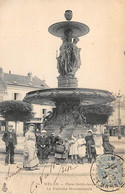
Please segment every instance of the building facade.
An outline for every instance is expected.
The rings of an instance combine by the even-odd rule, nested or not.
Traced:
[[[121,96],[120,99],[118,97],[114,103],[113,101],[113,107],[114,111],[112,115],[109,118],[107,126],[108,130],[109,130],[110,136],[125,136],[125,96]]]
[[[12,74],[9,70],[9,73],[4,73],[2,68],[0,68],[0,103],[1,101],[12,100],[23,100],[24,96],[25,98],[26,93],[34,90],[38,90],[48,88],[48,85],[44,82],[46,81],[42,80],[36,76],[33,77],[32,73],[28,73],[27,75],[28,76]],[[39,128],[41,123],[43,122],[43,118],[48,114],[48,112],[52,110],[53,109],[49,106],[33,105],[33,109],[34,117],[31,122],[35,124],[36,128]],[[20,122],[18,122],[17,127],[17,133],[18,135],[22,135],[29,122],[24,123]],[[6,127],[6,123],[4,119],[1,116],[0,118],[0,132],[2,132],[4,131]]]

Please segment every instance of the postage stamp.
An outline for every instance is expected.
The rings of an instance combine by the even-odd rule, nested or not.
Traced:
[[[107,154],[106,155],[102,155],[98,156],[95,162],[93,163],[92,164],[90,171],[90,173],[91,179],[94,185],[98,188],[104,191],[109,192],[115,191],[120,189],[125,183],[124,175],[125,171],[124,170],[125,164],[123,158],[117,155]]]

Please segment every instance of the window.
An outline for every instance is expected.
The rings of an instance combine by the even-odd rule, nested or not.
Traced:
[[[19,100],[20,94],[18,93],[14,93],[14,100]]]
[[[45,115],[46,115],[46,109],[42,109],[42,114]]]

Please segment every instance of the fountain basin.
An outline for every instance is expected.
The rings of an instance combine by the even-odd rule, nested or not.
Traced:
[[[52,105],[52,106],[59,102],[59,103],[68,101],[69,102],[78,102],[82,105],[101,104],[106,104],[106,103],[114,101],[115,99],[111,92],[110,92],[106,90],[93,89],[83,88],[52,88],[48,89],[38,90],[30,92],[27,93],[25,99],[24,97],[24,101],[35,104],[46,105]]]

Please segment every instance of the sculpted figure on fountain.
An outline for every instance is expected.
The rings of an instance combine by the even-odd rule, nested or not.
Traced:
[[[58,58],[57,56],[57,65],[58,71],[61,76],[74,76],[76,72],[80,67],[81,64],[80,55],[81,48],[78,48],[76,45],[79,40],[79,38],[75,37],[72,36],[72,32],[70,31],[67,32],[66,31],[64,37],[62,37],[62,44],[60,48],[60,53]]]

